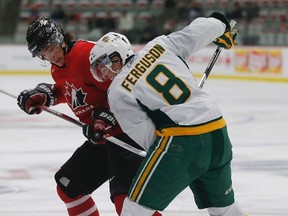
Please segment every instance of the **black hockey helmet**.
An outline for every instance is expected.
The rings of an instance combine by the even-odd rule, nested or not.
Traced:
[[[41,57],[40,54],[41,51],[50,44],[55,44],[59,46],[61,46],[63,42],[64,38],[64,30],[55,22],[52,20],[53,19],[40,17],[37,19],[28,27],[26,35],[26,39],[29,51],[31,52],[33,57]]]

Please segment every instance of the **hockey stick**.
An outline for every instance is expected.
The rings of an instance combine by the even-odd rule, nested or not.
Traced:
[[[108,134],[104,136],[105,139],[121,147],[138,155],[142,157],[144,157],[146,156],[146,152],[142,150],[136,148]],[[47,112],[63,119],[80,127],[82,127],[84,124],[81,122],[67,115],[53,109],[49,108],[45,106],[40,106],[41,109]],[[0,92],[4,94],[13,98],[17,99],[17,97],[16,96],[1,89],[0,88]]]
[[[218,46],[213,55],[203,75],[198,85],[199,88],[202,89],[204,84],[206,81],[212,69],[220,54],[222,50],[222,49],[223,48]],[[232,31],[236,24],[236,21],[235,20],[231,20],[230,22],[231,30]]]

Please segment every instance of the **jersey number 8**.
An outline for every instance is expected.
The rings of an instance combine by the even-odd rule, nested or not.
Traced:
[[[171,105],[186,103],[184,102],[190,97],[191,93],[191,92],[184,82],[173,74],[170,70],[163,65],[157,65],[146,78],[147,82],[158,92],[163,95],[164,99]]]

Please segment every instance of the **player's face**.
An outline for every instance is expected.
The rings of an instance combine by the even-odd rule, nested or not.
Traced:
[[[65,64],[64,59],[64,53],[63,49],[59,46],[55,44],[51,44],[49,45],[40,52],[41,56],[42,56],[51,63],[56,65],[60,67],[64,65]]]
[[[96,72],[99,79],[103,81],[112,80],[114,80],[113,79],[121,69],[122,67],[122,62],[120,57],[116,55],[111,57],[105,56],[101,59],[97,60],[98,61],[95,66]]]
[[[122,64],[121,58],[119,56],[115,56],[111,58],[112,65],[111,67],[113,71],[117,71],[121,70],[123,65]]]

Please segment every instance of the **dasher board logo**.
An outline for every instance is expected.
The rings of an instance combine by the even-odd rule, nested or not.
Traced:
[[[84,93],[82,89],[83,88],[76,88],[74,85],[67,82],[66,81],[65,88],[65,92],[64,94],[67,102],[70,106],[74,110],[80,107],[83,107],[88,105],[85,101],[87,93]]]
[[[266,74],[270,74],[281,75],[283,72],[283,54],[281,50],[279,49],[238,49],[236,50],[235,51],[235,68],[236,72],[241,73],[249,73]]]

